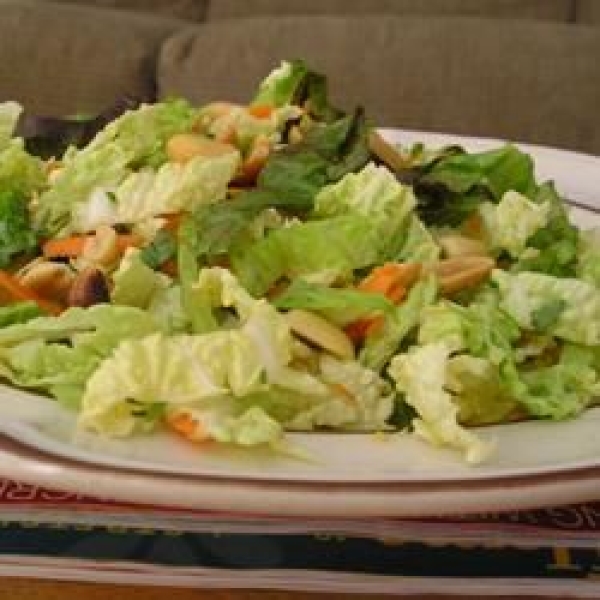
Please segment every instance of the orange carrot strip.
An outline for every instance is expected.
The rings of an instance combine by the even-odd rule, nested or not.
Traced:
[[[247,108],[248,113],[256,118],[263,119],[270,118],[274,111],[274,107],[270,105],[262,104],[258,104],[256,105],[252,105]]]
[[[72,237],[57,239],[52,239],[45,242],[42,247],[42,252],[46,258],[65,257],[76,257],[82,254],[86,243],[89,238],[88,236],[72,236]]]
[[[53,239],[47,241],[43,244],[42,249],[43,255],[47,258],[75,258],[82,255],[86,244],[94,236],[82,235],[78,235],[65,238]],[[140,245],[140,240],[137,235],[129,234],[119,234],[116,241],[119,251],[123,252],[130,247],[136,247]]]
[[[36,303],[44,313],[53,315],[57,315],[64,311],[62,307],[39,296],[36,292],[25,286],[15,277],[9,273],[0,270],[0,295],[10,303],[16,301],[32,301]]]
[[[396,304],[400,303],[406,294],[406,288],[404,285],[404,280],[406,273],[404,264],[389,263],[375,269],[358,285],[358,289],[374,293],[378,293],[383,295]],[[375,332],[382,327],[384,320],[380,315],[376,317],[360,319],[347,325],[344,330],[353,342],[357,343],[361,341],[370,334]]]
[[[207,441],[210,437],[202,425],[190,415],[187,413],[179,412],[168,416],[166,421],[169,427],[186,438],[192,441]]]

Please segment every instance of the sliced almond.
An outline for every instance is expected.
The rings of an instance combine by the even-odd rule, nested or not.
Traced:
[[[87,263],[97,266],[104,267],[108,267],[114,264],[118,259],[120,255],[120,250],[118,246],[118,236],[116,231],[110,226],[101,226],[96,230],[95,234],[88,239],[84,246],[82,256]]]
[[[495,267],[495,262],[492,258],[477,256],[464,256],[462,257],[445,259],[433,264],[428,270],[434,272],[438,277],[442,295],[450,295],[475,286],[484,281]]]
[[[485,244],[480,240],[453,233],[440,235],[437,240],[445,255],[449,258],[468,256],[487,256],[487,250]]]
[[[398,171],[406,167],[406,163],[399,150],[389,143],[376,131],[372,130],[369,134],[368,141],[369,150],[387,166],[394,171]]]
[[[349,337],[339,328],[313,312],[295,309],[286,314],[286,319],[291,330],[298,336],[308,342],[319,347],[340,358],[350,360],[354,358],[354,347]]]
[[[169,139],[166,146],[167,155],[170,161],[180,163],[185,163],[194,158],[199,156],[210,157],[222,156],[236,151],[235,147],[230,144],[217,141],[198,134],[188,133],[176,134]]]

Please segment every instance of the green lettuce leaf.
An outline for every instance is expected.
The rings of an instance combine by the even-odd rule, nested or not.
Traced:
[[[334,288],[308,282],[298,278],[280,295],[272,302],[276,307],[282,309],[303,309],[319,313],[330,321],[342,326],[361,318],[365,318],[388,313],[394,309],[394,304],[380,294],[369,293],[358,290],[345,288]]]
[[[531,198],[538,204],[549,204],[550,208],[546,226],[539,229],[528,239],[526,251],[516,264],[511,267],[511,271],[531,271],[544,273],[559,277],[575,277],[579,238],[578,229],[570,223],[566,206],[556,191],[553,184],[549,182],[540,186]]]
[[[430,232],[424,225],[416,214],[412,214],[409,218],[408,223],[402,235],[398,235],[398,240],[401,244],[397,254],[391,258],[398,262],[434,262],[440,257],[441,250]]]
[[[382,244],[386,242],[380,238],[370,219],[359,215],[347,215],[327,219],[298,223],[273,231],[265,238],[248,246],[243,245],[232,252],[232,260],[233,270],[247,289],[257,297],[265,294],[274,283],[284,276],[291,278],[319,274],[332,281],[339,279],[349,278],[354,270],[370,266],[377,263],[382,253]]]
[[[261,82],[257,93],[253,101],[254,104],[262,104],[279,107],[293,103],[298,89],[307,76],[309,69],[303,61],[297,60],[295,61],[282,61],[281,65],[275,69]]]
[[[282,61],[281,65],[270,73],[260,85],[257,93],[252,103],[256,105],[268,105],[278,107],[289,105],[303,106],[312,117],[326,121],[333,121],[340,115],[340,111],[331,106],[328,98],[326,77],[311,70],[303,61],[295,60],[293,61]]]
[[[33,252],[37,245],[37,237],[30,225],[27,204],[24,198],[17,193],[8,190],[4,191],[0,190],[0,268],[5,268],[10,265],[12,258],[21,254]]]
[[[533,162],[529,156],[510,144],[494,150],[478,153],[462,153],[452,152],[432,162],[429,167],[415,169],[412,180],[418,200],[418,214],[429,226],[430,224],[457,226],[476,210],[481,203],[487,201],[498,202],[506,192],[513,190],[532,198],[536,190]]]
[[[16,324],[21,324],[43,315],[38,305],[34,302],[24,301],[0,307],[0,328]]]
[[[433,167],[424,178],[424,183],[444,186],[453,193],[464,194],[476,187],[481,187],[487,189],[495,200],[500,200],[505,193],[512,190],[527,195],[535,190],[534,167],[531,157],[510,144],[497,149],[478,153],[454,154],[435,163]]]
[[[338,181],[348,173],[358,170],[368,163],[370,156],[368,141],[368,128],[361,110],[357,110],[353,115],[348,115],[330,123],[317,125],[309,131],[300,143],[290,144],[272,153],[267,161],[258,178],[258,187],[292,199],[310,209],[315,195],[325,185]]]

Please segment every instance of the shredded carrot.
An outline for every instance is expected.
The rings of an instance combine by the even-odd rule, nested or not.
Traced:
[[[413,283],[419,269],[414,266],[403,263],[389,263],[375,269],[357,286],[360,290],[383,295],[395,304],[399,304],[406,295],[407,287]],[[360,319],[347,325],[344,330],[354,343],[358,343],[383,326],[384,320],[380,315],[376,317]]]
[[[167,416],[167,424],[175,431],[191,441],[205,441],[210,439],[210,435],[206,431],[200,422],[199,422],[187,413],[181,412]]]
[[[60,305],[45,299],[40,296],[36,292],[25,286],[15,277],[9,273],[0,270],[0,296],[8,303],[24,301],[32,301],[36,303],[43,312],[53,315],[57,315],[61,313],[63,309]]]
[[[75,258],[81,256],[83,253],[87,242],[94,238],[93,236],[83,235],[78,235],[65,238],[53,239],[47,241],[43,244],[42,249],[43,255],[47,258]],[[131,247],[136,247],[140,245],[140,240],[138,236],[131,234],[119,234],[116,241],[118,250],[122,252]]]
[[[62,257],[76,257],[82,254],[86,243],[89,238],[88,236],[72,236],[72,237],[57,239],[52,239],[45,242],[42,247],[42,251],[45,257],[49,258]]]
[[[256,105],[252,105],[247,108],[248,113],[256,118],[263,119],[270,118],[274,111],[274,107],[270,105],[262,104],[258,104]]]

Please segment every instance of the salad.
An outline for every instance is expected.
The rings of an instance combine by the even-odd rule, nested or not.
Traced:
[[[300,61],[284,62],[261,83],[248,106],[218,101],[199,108],[178,97],[153,104],[124,103],[95,118],[53,119],[26,120],[17,102],[0,104],[0,376],[12,385],[44,393],[78,414],[78,426],[105,436],[130,436],[164,428],[195,441],[280,448],[287,431],[411,432],[432,444],[456,449],[472,464],[486,459],[491,449],[473,427],[525,419],[570,420],[592,405],[600,394],[600,232],[579,230],[569,222],[567,207],[552,183],[536,181],[532,159],[510,143],[488,152],[470,153],[459,147],[392,146],[382,138],[361,108],[347,113],[329,103],[325,78]]]

